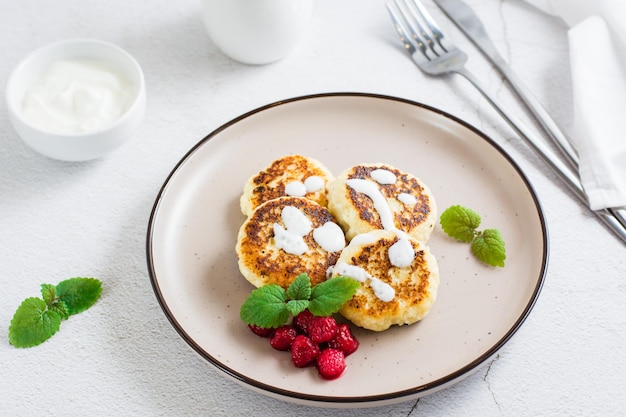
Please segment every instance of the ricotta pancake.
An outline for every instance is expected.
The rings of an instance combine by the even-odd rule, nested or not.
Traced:
[[[352,277],[361,282],[361,286],[351,300],[343,306],[339,313],[356,325],[374,331],[383,331],[394,325],[412,324],[422,319],[428,314],[436,299],[439,282],[439,271],[437,261],[424,243],[405,234],[384,230],[378,230],[364,234],[357,235],[342,252],[338,261],[331,271],[331,278],[340,275]]]
[[[243,193],[240,199],[241,212],[248,217],[256,207],[269,200],[284,196],[294,196],[305,197],[318,203],[323,206],[327,206],[327,185],[333,178],[332,173],[321,163],[315,159],[296,154],[285,156],[274,161],[264,169],[251,177],[244,186]]]
[[[303,197],[280,197],[264,202],[255,209],[240,228],[236,246],[239,268],[243,276],[256,287],[268,284],[277,284],[285,288],[301,273],[308,273],[313,286],[327,279],[327,270],[334,265],[346,243],[343,232],[327,208],[313,201]]]
[[[329,186],[328,199],[328,207],[346,233],[346,237],[349,241],[356,235],[378,229],[399,230],[407,233],[417,239],[426,242],[429,238],[436,223],[437,209],[435,200],[429,188],[416,177],[389,165],[379,163],[356,165],[344,171],[333,180]]]

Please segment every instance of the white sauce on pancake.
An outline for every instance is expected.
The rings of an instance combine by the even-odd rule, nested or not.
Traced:
[[[369,280],[370,285],[375,294],[381,301],[386,302],[392,301],[395,296],[395,290],[388,284],[375,277],[371,276],[366,270],[358,266],[348,264],[340,260],[333,268],[333,271],[341,275],[350,277],[360,282],[365,282]]]
[[[375,210],[378,212],[384,229],[393,231],[397,230],[394,223],[392,211],[385,198],[380,191],[378,187],[374,182],[363,179],[349,179],[345,182],[348,186],[358,192],[365,194],[373,201]]]
[[[399,239],[389,250],[390,255],[390,259],[393,265],[399,267],[404,267],[410,265],[414,258],[415,254],[411,245],[407,238],[406,234],[395,227],[392,211],[386,200],[375,183],[364,179],[350,179],[346,181],[347,185],[356,191],[365,194],[373,201],[375,210],[378,212],[384,229],[393,231],[398,235]]]
[[[400,193],[397,197],[397,199],[401,202],[406,205],[413,206],[417,203],[417,199],[412,195],[407,193]]]
[[[308,250],[308,246],[303,238],[312,230],[312,223],[300,209],[292,206],[284,206],[281,212],[281,217],[285,227],[277,223],[273,224],[276,246],[288,253],[296,255],[303,255]],[[345,245],[345,237],[341,228],[336,224],[332,222],[328,222],[323,225],[313,230],[313,238],[322,248],[328,252],[337,252],[342,250]]]
[[[310,176],[302,182],[297,180],[289,182],[285,187],[285,193],[289,196],[302,197],[309,193],[320,191],[324,186],[324,179],[319,176]]]
[[[307,235],[311,231],[312,227],[312,223],[303,212],[299,209],[295,207],[291,206],[284,206],[281,213],[283,222],[288,232],[301,236],[301,237]]]
[[[402,268],[411,265],[415,256],[415,253],[411,244],[405,234],[404,236],[400,236],[400,239],[390,247],[388,251],[388,255],[392,265]]]
[[[301,197],[305,196],[305,195],[307,191],[305,185],[305,184],[300,181],[292,181],[285,186],[285,192],[287,196]]]
[[[312,226],[311,222],[302,211],[295,207],[291,206],[284,206],[281,212],[282,221],[286,225],[284,227],[277,223],[273,223],[273,228],[276,246],[288,253],[296,255],[302,255],[309,249],[303,237],[307,235],[311,230]]]
[[[380,184],[395,184],[397,177],[391,171],[384,169],[374,169],[370,174],[373,179]]]
[[[340,252],[345,246],[345,236],[342,229],[335,223],[331,222],[328,222],[323,225],[313,230],[313,238],[322,248],[328,252]]]
[[[307,192],[315,192],[320,190],[323,189],[324,185],[324,180],[322,177],[318,176],[309,176],[304,182]]]
[[[396,228],[393,218],[393,214],[391,209],[385,198],[382,194],[376,183],[363,179],[347,179],[346,184],[355,191],[366,195],[374,202],[374,208],[378,213],[384,229],[394,231],[398,237],[398,241],[389,248],[388,254],[391,264],[399,268],[410,266],[415,257],[415,253],[406,233]],[[391,301],[395,296],[395,292],[392,287],[376,278],[372,277],[363,270],[370,280],[370,285],[378,298],[385,302]],[[393,184],[396,180],[396,176],[389,171],[382,169],[376,169],[371,172],[372,178],[380,184]],[[345,275],[349,276],[361,281],[362,272],[357,269],[352,268],[359,268],[354,266],[345,270]],[[416,203],[415,197],[405,193],[401,193],[397,198],[405,204]],[[366,234],[357,236],[352,240],[359,239],[358,244],[362,244],[367,242]],[[344,267],[335,266],[335,271],[341,270]],[[357,274],[358,276],[351,275],[351,273]]]
[[[301,255],[305,253],[308,249],[308,247],[302,236],[290,232],[277,223],[274,223],[273,226],[274,236],[275,242],[277,247],[283,250],[288,253],[296,255]]]

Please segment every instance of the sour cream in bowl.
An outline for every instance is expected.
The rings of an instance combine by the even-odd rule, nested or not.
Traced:
[[[144,115],[146,102],[145,83],[142,69],[133,57],[122,49],[110,43],[94,39],[74,39],[62,41],[45,46],[26,56],[14,69],[7,84],[7,105],[13,126],[24,142],[36,151],[50,158],[68,161],[80,161],[98,158],[108,154],[120,146],[133,135],[138,128]]]

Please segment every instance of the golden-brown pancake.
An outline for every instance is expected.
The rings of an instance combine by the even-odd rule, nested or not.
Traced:
[[[337,176],[329,186],[328,199],[328,207],[346,233],[348,241],[358,234],[378,229],[401,230],[422,241],[426,242],[435,226],[437,217],[437,209],[435,200],[429,188],[416,177],[387,164],[360,164],[347,169]]]
[[[361,281],[361,286],[353,298],[339,311],[342,315],[358,326],[375,331],[383,331],[394,325],[412,324],[422,319],[427,315],[436,299],[439,282],[439,271],[436,259],[425,244],[409,236],[386,230],[379,230],[356,236],[343,251],[332,271],[332,276],[345,275]],[[390,256],[390,249],[402,239],[404,244],[409,243],[414,255],[405,266],[396,266],[393,255]]]
[[[241,212],[248,217],[256,207],[269,200],[284,196],[302,196],[317,202],[323,206],[327,206],[327,185],[333,178],[331,172],[321,163],[315,159],[296,154],[285,156],[274,161],[264,169],[251,177],[244,186],[243,193],[240,199]]]
[[[256,287],[268,284],[277,284],[286,289],[296,276],[307,272],[313,285],[326,280],[328,270],[337,260],[345,244],[345,238],[341,229],[334,221],[333,217],[326,207],[304,197],[280,197],[265,202],[257,207],[240,228],[236,248],[239,259],[239,268],[244,277]]]

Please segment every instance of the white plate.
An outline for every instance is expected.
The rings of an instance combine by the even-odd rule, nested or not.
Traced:
[[[441,111],[413,102],[379,95],[338,93],[302,97],[275,103],[250,112],[217,129],[192,148],[170,174],[157,197],[150,220],[147,239],[148,266],[154,291],[169,321],[188,344],[213,365],[246,386],[273,397],[309,405],[341,407],[365,407],[409,400],[434,392],[465,377],[496,353],[513,335],[530,312],[542,286],[547,265],[548,245],[545,219],[532,187],[515,163],[491,139],[465,123]],[[350,166],[366,162],[384,162],[416,175],[430,187],[441,211],[455,203],[470,207],[483,216],[482,228],[499,228],[506,242],[507,256],[505,268],[485,267],[470,254],[469,245],[452,240],[437,227],[428,245],[439,260],[441,282],[437,301],[429,316],[419,323],[378,333],[355,329],[362,346],[347,358],[348,370],[338,381],[322,381],[314,368],[298,369],[291,365],[288,353],[274,351],[266,340],[253,335],[239,317],[239,307],[254,288],[239,274],[235,248],[237,232],[244,219],[239,208],[239,196],[246,180],[277,158],[294,152],[320,160],[335,174]]]

